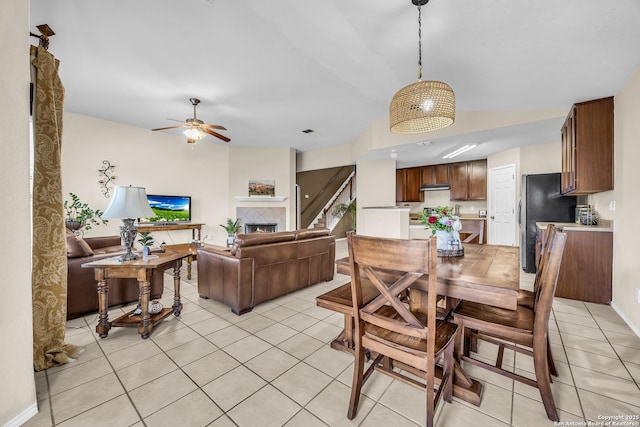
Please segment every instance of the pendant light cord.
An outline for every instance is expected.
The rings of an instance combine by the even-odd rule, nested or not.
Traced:
[[[419,54],[418,69],[418,81],[421,81],[422,73],[422,52],[421,31],[421,7],[422,6],[418,5],[418,37],[419,41],[418,46]]]

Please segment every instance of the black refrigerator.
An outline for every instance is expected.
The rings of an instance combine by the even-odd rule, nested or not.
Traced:
[[[522,175],[521,199],[519,209],[519,221],[521,238],[520,247],[520,258],[522,269],[528,273],[536,273],[535,256],[536,222],[575,222],[576,196],[562,196],[561,191],[560,173],[551,173],[549,174]]]

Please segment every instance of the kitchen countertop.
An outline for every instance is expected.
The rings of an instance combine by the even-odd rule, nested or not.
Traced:
[[[607,232],[613,232],[613,220],[608,220],[600,219],[597,225],[586,225],[578,224],[574,222],[569,223],[549,222],[536,222],[536,226],[540,229],[546,229],[548,224],[555,224],[559,228],[570,231],[584,231]]]

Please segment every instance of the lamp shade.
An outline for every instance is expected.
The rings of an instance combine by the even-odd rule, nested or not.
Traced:
[[[446,83],[438,81],[420,81],[404,87],[395,94],[390,104],[390,132],[401,134],[415,134],[432,131],[444,128],[454,123],[455,117],[455,96],[451,87]]]
[[[146,193],[145,188],[129,186],[116,186],[111,202],[103,214],[101,218],[148,218],[156,216],[149,204]]]

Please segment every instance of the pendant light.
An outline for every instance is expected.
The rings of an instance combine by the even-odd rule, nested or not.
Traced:
[[[455,96],[451,87],[446,83],[438,81],[422,81],[422,59],[421,24],[421,7],[430,0],[411,0],[418,9],[418,48],[419,52],[418,69],[418,81],[402,88],[394,95],[390,104],[390,132],[401,134],[415,134],[438,130],[453,124],[455,119]]]

